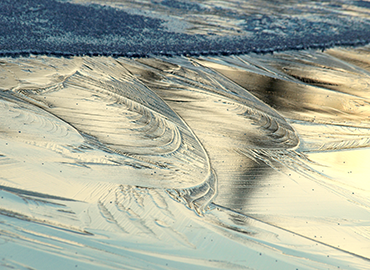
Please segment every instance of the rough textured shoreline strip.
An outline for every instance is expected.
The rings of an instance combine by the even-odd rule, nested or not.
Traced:
[[[254,15],[242,16],[238,14],[232,16],[239,20],[244,20],[244,31],[249,34],[233,35],[215,35],[193,34],[176,31],[165,26],[171,23],[160,17],[156,18],[152,14],[147,16],[128,13],[124,10],[96,4],[85,5],[51,0],[21,0],[17,1],[5,0],[0,2],[0,56],[26,56],[32,54],[40,55],[69,56],[79,55],[98,56],[110,56],[143,57],[151,55],[163,55],[167,56],[182,55],[224,55],[248,53],[269,53],[286,50],[298,50],[311,48],[318,49],[324,49],[336,46],[355,46],[370,43],[370,19],[360,16],[338,15],[334,12],[324,11],[312,20],[308,20],[305,15],[300,17],[285,15],[264,15],[263,19]],[[356,1],[355,5],[362,8],[361,1]],[[316,14],[314,8],[311,14]],[[252,28],[258,24],[259,28]]]

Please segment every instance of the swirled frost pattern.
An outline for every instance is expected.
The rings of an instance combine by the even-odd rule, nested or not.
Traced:
[[[269,55],[255,54],[204,56],[154,56],[142,58],[76,56],[72,57],[35,56],[0,59],[0,266],[24,269],[41,268],[53,264],[60,268],[115,269],[336,269],[368,269],[370,257],[370,233],[369,229],[370,195],[369,176],[370,118],[369,84],[370,78],[370,59],[369,46],[358,48],[337,48],[328,50],[286,51]]]

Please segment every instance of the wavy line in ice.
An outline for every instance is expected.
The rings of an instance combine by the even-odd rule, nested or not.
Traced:
[[[3,95],[7,95],[14,100],[26,100],[35,106],[28,106],[29,109],[14,113],[3,107],[3,123],[13,123],[7,127],[16,134],[22,125],[29,127],[27,132],[18,134],[20,143],[31,141],[36,151],[44,149],[57,156],[50,160],[59,163],[60,172],[71,170],[71,166],[85,167],[88,174],[76,183],[100,181],[105,178],[110,182],[133,184],[150,187],[163,187],[175,189],[197,188],[198,185],[210,187],[203,203],[207,205],[216,192],[215,184],[216,180],[211,170],[207,154],[191,130],[157,95],[138,81],[119,63],[112,59],[95,59],[87,58],[77,61],[81,67],[74,66],[64,74],[53,74],[52,78],[45,83],[43,66],[47,73],[56,66],[68,66],[73,59],[51,59],[48,67],[48,58],[32,59],[32,65],[25,59],[11,60],[15,63],[19,62],[19,66],[29,65],[29,69],[17,69],[10,66],[6,71],[15,73],[16,81],[8,87],[13,92],[3,91]],[[74,131],[79,140],[74,143],[53,138],[53,143],[42,137],[45,132],[52,136],[60,129]],[[185,198],[196,212],[201,214],[207,206],[201,204],[198,196],[191,198],[195,194],[192,190]],[[43,123],[51,123],[55,117],[54,129]],[[47,117],[42,118],[34,116],[35,111]],[[107,165],[112,169],[107,171],[101,166]],[[63,160],[59,154],[69,158]],[[29,76],[29,72],[34,72],[33,76]],[[9,181],[13,177],[9,172]],[[39,140],[32,141],[35,136]],[[25,114],[20,119],[19,114]],[[11,157],[11,153],[6,154]],[[193,203],[197,199],[197,204]]]
[[[199,102],[196,106],[205,113],[211,122],[214,121],[214,127],[221,129],[217,133],[221,132],[225,129],[224,134],[229,136],[247,148],[249,140],[254,147],[285,148],[295,148],[299,143],[298,137],[294,129],[287,123],[283,117],[273,109],[253,96],[245,89],[237,85],[211,69],[200,65],[201,61],[197,59],[180,58],[139,59],[138,61],[145,64],[144,70],[137,71],[140,75],[140,79],[163,98],[167,102],[171,102],[171,105],[176,111],[178,106],[172,101],[180,103],[187,100],[194,103]],[[150,76],[152,71],[158,74],[162,74],[163,77]],[[187,113],[184,109],[181,112],[177,111],[180,115]],[[190,121],[188,114],[182,117]],[[150,71],[153,67],[156,70]],[[189,125],[194,129],[193,124]],[[191,117],[200,117],[196,115]],[[237,125],[239,129],[235,128]]]
[[[12,138],[22,140],[27,143],[37,145],[45,144],[46,141],[51,144],[60,144],[77,145],[83,143],[83,138],[78,134],[77,130],[72,127],[60,119],[56,118],[42,110],[14,97],[5,92],[0,92],[1,99],[0,101],[1,111],[3,112],[0,116],[1,129],[4,137],[9,136],[14,137]],[[14,121],[10,121],[9,119],[14,119]]]
[[[164,191],[132,186],[121,186],[109,191],[100,202],[104,207],[104,214],[99,205],[88,205],[83,207],[77,202],[66,201],[62,204],[54,199],[46,199],[35,213],[32,198],[37,202],[37,197],[29,196],[29,204],[25,205],[21,198],[0,190],[1,196],[18,209],[22,206],[30,219],[23,220],[20,216],[3,216],[3,222],[0,224],[3,240],[11,240],[6,246],[12,250],[2,250],[2,254],[6,259],[2,263],[8,262],[9,255],[15,248],[19,251],[12,258],[29,266],[44,265],[50,260],[61,261],[61,268],[68,266],[89,267],[93,269],[122,269],[122,267],[139,267],[143,269],[163,269],[196,267],[200,269],[247,269],[273,266],[284,269],[294,266],[304,269],[337,269],[337,265],[346,266],[350,269],[361,269],[365,263],[360,260],[348,262],[352,255],[317,242],[315,246],[310,240],[293,233],[237,213],[216,205],[212,205],[212,210],[203,218],[191,216],[181,210],[181,204],[173,204]],[[49,219],[62,208],[58,219],[70,224],[75,217],[87,231],[82,232],[55,224],[50,224]],[[46,251],[47,255],[40,265],[40,260],[33,261],[27,256],[36,257],[45,255]],[[114,217],[117,222],[107,222],[107,214]],[[234,261],[235,256],[250,259]],[[123,233],[116,225],[123,226],[127,233]],[[232,254],[225,252],[225,248],[232,250]],[[49,209],[55,202],[60,204],[55,205],[54,209]],[[68,211],[71,206],[75,212]],[[25,220],[27,227],[22,226]],[[45,222],[37,222],[43,218]],[[331,254],[329,259],[325,254]]]
[[[335,49],[326,54],[314,51],[306,52],[287,52],[271,55],[247,55],[224,57],[204,58],[206,65],[216,70],[240,85],[247,88],[255,95],[265,102],[275,107],[300,134],[300,151],[320,151],[368,146],[368,131],[369,105],[367,92],[369,73],[366,69],[368,62],[366,57],[359,59],[355,54],[355,50],[344,54],[348,63],[331,55],[339,55]],[[297,75],[292,76],[291,70],[295,70]],[[316,136],[319,129],[321,136]],[[324,81],[331,81],[330,85]]]
[[[127,72],[112,60],[102,63],[89,59],[83,65],[81,69],[65,79],[60,83],[44,89],[38,89],[37,92],[19,87],[16,91],[37,101],[38,105],[73,126],[83,134],[88,143],[114,153],[121,154],[144,160],[158,169],[164,169],[173,166],[173,158],[179,162],[176,166],[184,167],[191,158],[192,165],[199,168],[205,176],[209,171],[206,154],[194,136],[185,124],[153,93],[148,89],[132,80],[128,81],[130,76]],[[202,178],[191,176],[193,179],[188,178],[183,180],[185,185],[191,186]]]

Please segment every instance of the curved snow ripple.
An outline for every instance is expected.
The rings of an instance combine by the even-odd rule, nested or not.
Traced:
[[[18,156],[14,146],[3,152],[5,157],[19,164],[24,159],[28,162],[20,165],[29,169],[39,167],[30,163],[43,165],[49,163],[51,172],[55,177],[58,184],[62,184],[61,172],[74,172],[78,168],[85,171],[75,183],[81,190],[74,196],[83,196],[86,185],[94,189],[93,184],[98,182],[129,184],[153,188],[167,188],[182,190],[210,184],[207,200],[200,201],[192,207],[198,214],[202,214],[209,203],[216,193],[215,176],[211,170],[208,156],[197,138],[185,123],[161,98],[140,82],[120,63],[113,59],[107,58],[59,59],[53,58],[49,59],[41,57],[37,59],[21,59],[8,61],[2,73],[11,74],[15,82],[1,92],[1,117],[6,140],[10,136],[17,140],[17,148],[25,143],[33,145],[32,151]],[[16,176],[16,170],[11,170],[2,176],[11,183]],[[183,198],[190,203],[198,198],[190,195]],[[64,67],[53,75],[54,68],[59,66]],[[48,189],[53,194],[58,193],[57,189]],[[45,160],[45,152],[50,154],[49,160]],[[21,185],[26,189],[30,182],[26,182]],[[29,155],[35,156],[34,160],[27,160]],[[53,74],[47,79],[43,76],[49,73]],[[48,188],[44,187],[46,193]]]
[[[61,144],[83,143],[83,139],[74,128],[57,118],[36,107],[30,105],[5,93],[0,92],[1,99],[0,100],[0,109],[2,112],[1,116],[0,114],[1,132],[3,136],[11,136],[26,141],[31,144],[41,144],[46,141]]]
[[[139,160],[146,167],[151,168],[150,174],[157,174],[159,180],[157,184],[152,183],[148,186],[156,186],[176,188],[182,188],[196,185],[204,181],[204,176],[208,175],[210,170],[208,159],[204,150],[192,132],[180,118],[154,93],[136,80],[118,63],[112,59],[102,59],[96,60],[88,58],[83,61],[79,69],[62,80],[44,87],[33,88],[26,83],[19,85],[12,91],[21,98],[27,99],[35,105],[52,114],[77,130],[84,138],[86,144],[95,149],[99,149],[106,152]]]
[[[249,93],[247,89],[241,87],[211,68],[207,67],[207,63],[201,59],[171,58],[152,59],[139,59],[138,61],[146,65],[142,68],[139,79],[152,89],[174,108],[189,124],[192,118],[203,117],[199,115],[191,115],[185,110],[189,107],[174,104],[184,102],[193,103],[210,122],[208,129],[216,128],[215,132],[232,138],[235,144],[246,148],[253,147],[287,149],[292,149],[298,146],[299,139],[293,127],[277,112],[269,106]],[[155,72],[156,76],[149,76],[150,72]],[[189,125],[194,129],[193,123]]]

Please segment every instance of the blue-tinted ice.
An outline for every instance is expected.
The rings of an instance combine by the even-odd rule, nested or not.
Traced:
[[[287,52],[270,55],[245,55],[221,57],[162,57],[130,59],[126,58],[86,57],[59,58],[42,56],[21,58],[2,58],[1,63],[1,134],[0,141],[2,266],[17,267],[41,268],[56,260],[61,269],[75,266],[88,268],[199,268],[314,269],[342,268],[365,269],[369,259],[369,192],[367,160],[369,153],[369,105],[367,92],[369,76],[369,48],[333,49],[324,53],[316,51]]]
[[[321,51],[335,45],[357,45],[369,42],[369,4],[364,1],[201,1],[30,1],[23,0],[0,2],[0,130],[0,268],[39,269],[367,269],[370,262],[370,186],[369,182],[370,110],[369,96],[370,46],[354,48],[337,47]],[[274,51],[274,54],[254,54]]]

